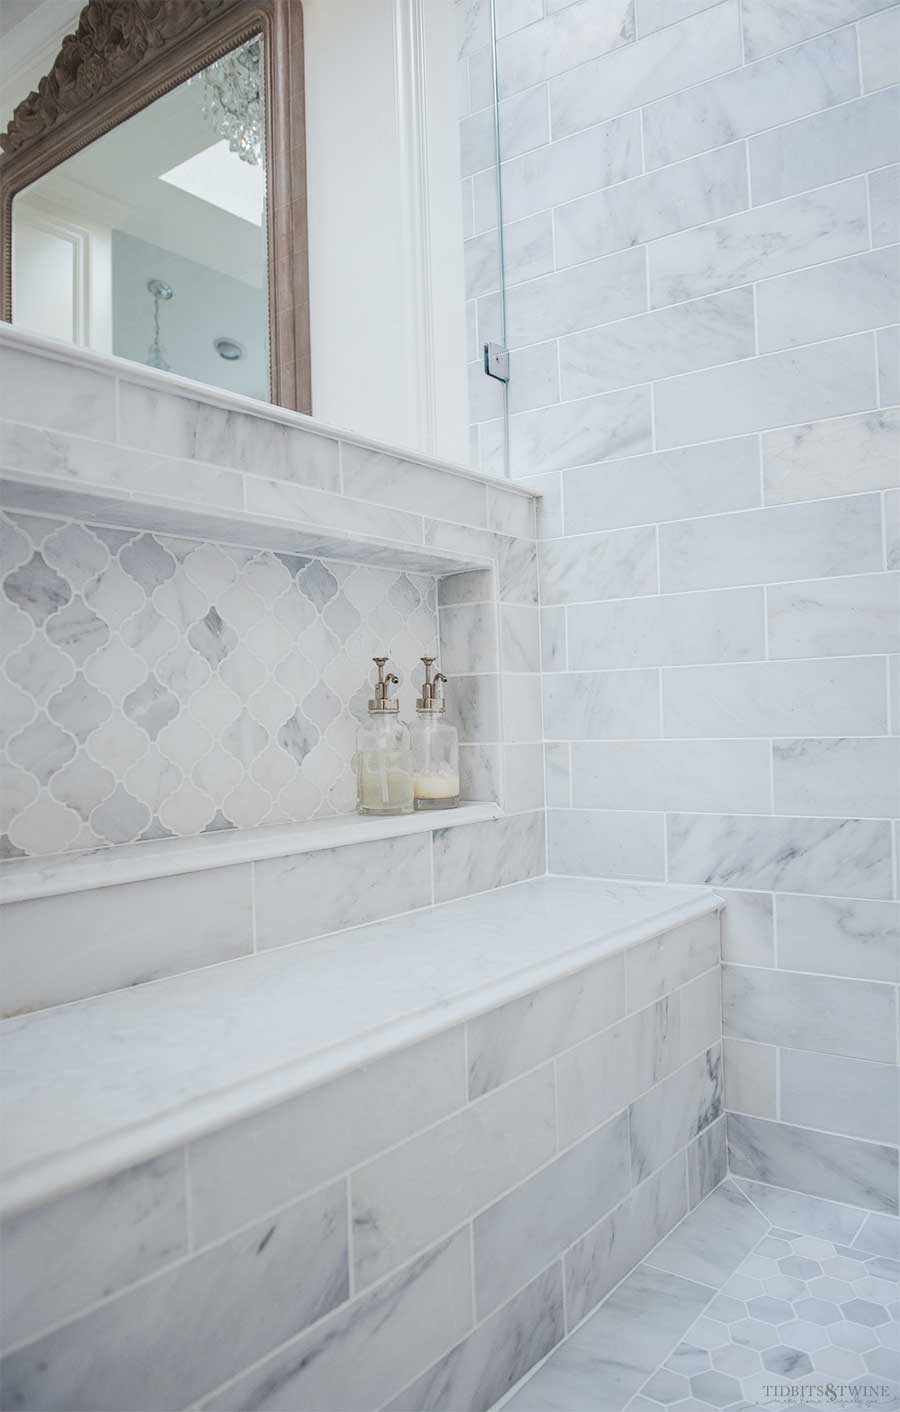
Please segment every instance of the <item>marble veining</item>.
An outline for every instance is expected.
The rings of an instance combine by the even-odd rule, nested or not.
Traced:
[[[13,631],[4,637],[5,753],[0,763],[6,798],[0,854],[12,857],[283,823],[350,812],[356,799],[351,762],[357,719],[365,710],[371,657],[380,650],[391,655],[408,715],[412,710],[418,656],[437,653],[435,581],[418,575],[28,516],[9,514],[2,519],[2,604]]]

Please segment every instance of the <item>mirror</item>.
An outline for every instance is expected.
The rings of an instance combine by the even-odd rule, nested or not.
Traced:
[[[132,7],[96,0],[82,11],[75,32],[66,37],[50,72],[17,108],[2,140],[0,171],[4,271],[2,316],[23,328],[303,411],[310,411],[304,163],[273,161],[272,150],[295,151],[303,136],[302,8],[288,0],[174,0],[166,6]]]
[[[261,399],[270,399],[264,134],[263,39],[256,35],[52,169],[13,198],[13,322],[30,331],[71,341]]]

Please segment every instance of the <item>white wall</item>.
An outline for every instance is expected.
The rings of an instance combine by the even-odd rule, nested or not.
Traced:
[[[313,409],[317,417],[381,438],[460,461],[466,460],[466,407],[461,352],[464,340],[461,213],[459,203],[453,14],[449,0],[305,0]],[[417,189],[416,153],[406,109],[417,86],[406,64],[415,43],[403,42],[418,18],[421,29],[426,115],[420,138],[427,146],[427,187]],[[429,244],[423,250],[417,230]]]

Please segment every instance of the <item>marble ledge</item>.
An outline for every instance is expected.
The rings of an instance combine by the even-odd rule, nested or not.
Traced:
[[[0,1096],[5,1139],[0,1168],[0,1211],[20,1211],[112,1174],[464,1022],[623,950],[719,911],[722,901],[707,888],[545,877],[302,943],[0,1023],[0,1042],[5,1080]]]
[[[500,479],[466,466],[431,456],[416,449],[383,442],[350,429],[337,427],[313,416],[170,372],[149,367],[137,362],[29,332],[0,320],[0,344],[78,367],[87,367],[125,382],[201,402],[223,410],[254,415],[264,421],[292,427],[460,478],[513,493],[527,500],[541,501],[544,492],[530,489],[511,479]]]
[[[390,817],[347,815],[316,819],[296,824],[209,832],[187,837],[125,844],[66,854],[44,855],[0,863],[0,906],[30,899],[62,895],[145,880],[202,871],[444,829],[498,819],[505,812],[494,802],[463,802],[457,808]]]
[[[399,539],[380,537],[313,520],[302,511],[293,515],[286,503],[283,514],[260,513],[239,508],[203,507],[187,501],[142,493],[81,485],[77,488],[53,476],[4,469],[0,475],[0,505],[9,511],[65,517],[110,527],[135,529],[317,558],[327,558],[442,576],[492,567],[492,561],[484,556],[439,549],[425,543],[426,522],[422,516],[388,511],[398,522],[409,523],[409,537]],[[336,502],[339,508],[352,507],[374,518],[380,508],[303,487],[279,486],[275,487],[283,497],[294,488],[309,502],[318,496]],[[484,532],[473,528],[472,535],[484,536]],[[464,535],[469,527],[455,526]]]

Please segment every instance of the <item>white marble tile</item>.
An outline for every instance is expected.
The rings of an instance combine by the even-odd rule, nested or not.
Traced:
[[[111,442],[115,440],[115,383],[113,378],[93,369],[47,358],[36,358],[16,348],[6,347],[0,349],[0,379],[3,383],[7,410],[14,409],[17,420],[44,428],[80,434]]]
[[[746,813],[766,813],[770,804],[769,759],[768,741],[700,741],[579,742],[572,745],[572,801],[575,808],[650,810],[688,809],[699,811]]]
[[[860,91],[853,31],[849,28],[825,35],[761,61],[650,104],[644,111],[644,137],[648,166],[654,168],[736,140],[781,122],[787,122],[855,97]]]
[[[555,136],[569,133],[642,106],[662,96],[692,86],[741,64],[738,9],[733,0],[727,0],[696,15],[677,21],[606,56],[577,66],[550,81],[551,117]]]
[[[347,1412],[362,1412],[380,1405],[470,1331],[472,1322],[469,1241],[464,1231],[422,1255],[382,1284],[340,1309],[203,1403],[204,1412],[275,1411],[289,1406],[297,1412],[318,1412],[327,1407],[339,1407]]]
[[[629,1190],[627,1120],[624,1114],[572,1148],[478,1216],[475,1222],[475,1284],[478,1318],[490,1312],[546,1266],[626,1195]]]
[[[13,903],[3,908],[2,942],[5,1013],[15,1013],[55,1005],[249,954],[252,949],[249,867],[244,866],[150,880]]]
[[[542,605],[626,598],[655,593],[658,587],[655,532],[651,526],[625,529],[603,534],[585,535],[543,542],[539,551]]]
[[[865,415],[770,432],[762,437],[765,495],[768,504],[887,488],[900,482],[900,415],[889,411],[874,411]]]
[[[504,675],[502,679],[501,695],[504,740],[513,743],[541,743],[543,736],[540,674],[535,672],[521,675]]]
[[[548,821],[550,872],[562,875],[609,878],[622,877],[663,881],[665,875],[664,836],[664,815],[634,811],[621,813],[599,810],[550,810]]]
[[[885,524],[885,548],[886,564],[889,569],[900,569],[900,491],[890,490],[884,496]]]
[[[727,1110],[771,1119],[777,1117],[777,1049],[772,1045],[725,1037],[723,1048]]]
[[[412,835],[400,838],[384,839],[255,863],[256,945],[261,948],[278,946],[429,905],[431,900],[430,877],[430,838],[426,835]]]
[[[834,1055],[783,1049],[780,1056],[780,1116],[785,1122],[896,1145],[900,1139],[900,1070],[892,1063],[873,1063]]]
[[[516,1412],[610,1412],[619,1412],[702,1310],[713,1292],[706,1286],[641,1265],[629,1275],[586,1324],[572,1336],[507,1405]]]
[[[0,1229],[5,1264],[1,1298],[4,1346],[19,1344],[139,1279],[149,1276],[187,1251],[187,1229],[183,1154],[180,1150],[128,1169],[115,1177],[83,1188],[53,1203],[5,1220]]]
[[[557,346],[554,340],[534,346],[513,350],[510,359],[511,380],[507,387],[509,412],[515,413],[553,404],[559,400],[559,379]]]
[[[504,258],[508,287],[546,274],[553,269],[552,217],[550,211],[543,211],[521,220],[504,222]],[[466,239],[464,246],[467,298],[473,299],[498,289],[500,273],[497,229]],[[480,351],[479,341],[474,338],[470,341],[474,355]]]
[[[451,676],[498,671],[497,609],[493,603],[441,607],[439,611],[439,668]],[[519,608],[511,611],[537,616],[534,609]]]
[[[669,995],[559,1055],[556,1062],[559,1135],[560,1146],[565,1148],[605,1122],[678,1067],[681,1043],[681,1015],[680,996]]]
[[[478,1098],[555,1055],[565,1048],[614,1023],[625,1012],[624,960],[621,955],[609,959],[470,1021],[467,1030],[469,1092],[470,1098]]]
[[[749,144],[750,168],[754,203],[761,204],[824,185],[897,161],[900,154],[900,88],[889,89],[753,137]]]
[[[900,404],[900,327],[895,326],[891,328],[884,328],[879,330],[876,336],[878,369],[879,401],[882,406]]]
[[[237,473],[89,439],[83,436],[73,437],[57,431],[4,421],[0,426],[0,456],[7,467],[39,472],[66,480],[163,495],[171,499],[193,501],[230,508],[241,508],[243,499],[241,479]]]
[[[724,1180],[728,1173],[726,1118],[724,1114],[709,1126],[685,1149],[687,1168],[689,1205],[691,1209],[702,1203]]]
[[[514,883],[543,873],[545,865],[544,817],[541,812],[509,816],[485,823],[437,831],[433,834],[434,880],[435,902],[442,902]]]
[[[343,493],[348,496],[418,513],[479,526],[486,526],[486,487],[477,481],[461,476],[455,476],[344,441],[341,450],[341,462]]]
[[[547,1065],[491,1094],[352,1173],[350,1180],[355,1288],[360,1291],[448,1233],[551,1159],[556,1147],[554,1080],[552,1065]]]
[[[768,1222],[734,1184],[725,1181],[649,1255],[647,1263],[656,1268],[718,1289],[735,1271],[768,1229]]]
[[[536,87],[501,101],[499,112],[500,132],[500,150],[504,160],[541,145],[549,140],[549,116],[546,90]],[[466,177],[493,166],[496,160],[494,113],[492,105],[464,119],[460,124],[460,159],[462,176]]]
[[[504,808],[511,813],[523,813],[544,809],[544,784],[543,747],[539,731],[537,740],[530,743],[509,744],[503,747],[504,791],[503,800]]]
[[[660,527],[661,586],[664,592],[724,587],[746,583],[770,583],[784,580],[864,573],[882,568],[879,544],[881,519],[879,497],[868,495],[771,507],[689,521],[674,522]]]
[[[821,816],[896,817],[900,814],[900,739],[842,738],[773,741],[773,780],[775,812],[781,814],[808,814]]]
[[[566,611],[564,607],[553,607],[540,609],[541,639],[541,652],[542,672],[547,673],[565,670],[567,664],[566,643]]]
[[[552,538],[563,532],[562,481],[562,474],[557,471],[538,476],[516,476],[517,481],[530,490],[539,492],[541,497],[536,504],[536,527],[538,539]]]
[[[504,672],[540,672],[540,620],[538,610],[529,607],[503,604],[500,609],[502,663]]]
[[[764,656],[763,591],[757,588],[631,598],[615,602],[570,605],[566,610],[569,665],[576,670],[683,665],[760,659]]]
[[[900,578],[894,574],[864,574],[856,576],[770,586],[766,593],[769,654],[774,658],[799,658],[891,652],[900,640]]]
[[[52,1408],[133,1409],[185,1406],[339,1304],[348,1294],[345,1188],[340,1183],[110,1301],[9,1356],[4,1367],[5,1396],[14,1404]],[[302,1255],[303,1279],[298,1281],[297,1264]]]
[[[651,445],[649,388],[641,387],[611,393],[541,410],[516,414],[510,418],[510,448],[513,464],[537,474],[648,451]]]
[[[458,1027],[363,1067],[292,1099],[195,1141],[188,1150],[193,1228],[199,1245],[215,1239],[317,1186],[462,1107],[466,1100],[465,1072],[462,1029]]]
[[[525,153],[502,163],[504,219],[515,221],[622,182],[641,173],[639,115],[632,113]],[[490,214],[485,211],[480,220],[487,222]],[[603,254],[602,248],[592,254]]]
[[[721,1044],[686,1064],[632,1104],[629,1113],[632,1176],[635,1182],[643,1180],[717,1119],[724,1109]]]
[[[785,895],[776,899],[779,940],[779,961],[785,969],[888,982],[900,980],[900,903],[889,901],[865,901]]]
[[[696,1055],[700,1050],[706,1050],[722,1040],[722,1017],[721,972],[719,964],[714,964],[709,970],[687,983],[678,993],[681,1013],[681,1036],[680,1059],[684,1062]]]
[[[461,742],[470,743],[494,742],[500,740],[499,699],[499,685],[497,676],[493,674],[456,676],[448,685],[446,699],[447,712],[446,719],[457,728]]]
[[[611,529],[748,508],[760,504],[759,453],[756,438],[748,437],[717,443],[684,448],[564,471],[566,528],[573,532]]]
[[[719,924],[717,915],[681,926],[630,949],[626,955],[627,993],[629,1011],[641,1008],[708,971],[719,960]]]
[[[517,490],[500,485],[487,485],[488,528],[502,535],[534,538],[536,531],[536,511],[540,502],[529,495],[520,494]],[[538,488],[528,486],[528,490]]]
[[[507,294],[507,321],[509,345],[512,349],[624,318],[647,308],[645,251],[636,249],[621,252],[571,269],[565,269],[511,287]]]
[[[863,1221],[862,1212],[857,1209],[799,1193],[745,1179],[737,1179],[735,1183],[776,1227],[830,1240],[841,1245],[848,1245],[859,1232]],[[879,1217],[870,1217],[865,1220],[878,1221]]]
[[[560,267],[585,261],[600,255],[658,238],[747,209],[748,201],[746,168],[742,144],[735,144],[646,176],[641,176],[604,191],[598,190],[555,211],[556,259]]]
[[[896,165],[873,172],[868,175],[873,247],[900,242],[900,167]]]
[[[676,234],[654,243],[648,251],[651,305],[658,306],[699,296],[866,250],[869,245],[865,181],[861,178],[750,211],[734,206],[740,213]]]
[[[120,439],[124,445],[228,467],[333,491],[339,490],[338,441],[299,428],[192,400],[122,380],[119,395]]]
[[[800,3],[796,0],[748,0],[744,13],[744,25],[746,56],[748,60],[798,42],[811,36],[854,21],[888,6],[894,0],[815,0],[814,4]]]
[[[566,808],[570,806],[570,747],[568,743],[544,744],[545,760],[545,790],[546,804],[548,808]]]
[[[246,508],[254,513],[305,523],[316,527],[355,534],[376,536],[391,540],[420,544],[422,537],[422,517],[404,511],[371,505],[332,493],[286,481],[248,477],[245,487]]]
[[[473,1412],[486,1412],[564,1337],[562,1266],[557,1262],[508,1302],[388,1405],[382,1412],[446,1412],[462,1406]]]
[[[897,1215],[897,1150],[874,1143],[823,1133],[757,1118],[728,1113],[730,1167],[735,1176],[774,1186],[781,1186],[832,1202],[851,1202],[858,1207]]]
[[[633,0],[579,0],[522,32],[504,38],[497,46],[500,92],[504,95],[526,88],[548,77],[629,42],[634,36]]]
[[[886,726],[885,681],[884,665],[879,659],[830,658],[821,660],[770,662],[756,664],[664,669],[663,674],[663,704],[666,735],[685,738],[819,735],[823,736],[883,734]]]
[[[853,1243],[853,1247],[866,1251],[872,1251],[887,1258],[900,1259],[900,1222],[895,1218],[870,1214],[865,1220]]]
[[[668,25],[674,24],[681,20],[702,10],[710,8],[709,0],[636,0],[636,23],[638,35],[642,37]]]
[[[574,1327],[681,1219],[687,1211],[683,1154],[679,1154],[641,1185],[569,1250],[565,1255],[567,1309],[570,1327]]]
[[[788,819],[756,817],[681,814],[668,816],[668,875],[671,880],[731,887],[881,899],[890,898],[892,892],[889,826],[879,821]]]
[[[894,1061],[897,1012],[896,995],[891,986],[878,983],[730,965],[723,968],[723,1009],[725,1033],[732,1037],[886,1063]]]
[[[459,748],[460,780],[461,797],[468,800],[498,801],[501,793],[500,771],[501,747],[497,744],[462,744]]]
[[[772,897],[763,893],[720,890],[726,906],[720,915],[722,958],[737,963],[774,966],[774,907]]]
[[[562,394],[565,399],[583,397],[723,363],[730,363],[753,356],[755,349],[753,291],[742,289],[684,303],[561,339],[559,349]]]
[[[760,352],[766,352],[818,341],[885,325],[900,319],[900,248],[895,245],[759,283],[756,290],[757,310]]]
[[[859,26],[859,38],[863,88],[869,92],[900,81],[900,63],[897,56],[900,52],[900,11],[894,8],[866,18]]]
[[[871,336],[863,334],[788,352],[772,354],[729,366],[670,378],[655,388],[655,422],[658,445],[664,448],[869,409],[875,404],[874,348]]]

